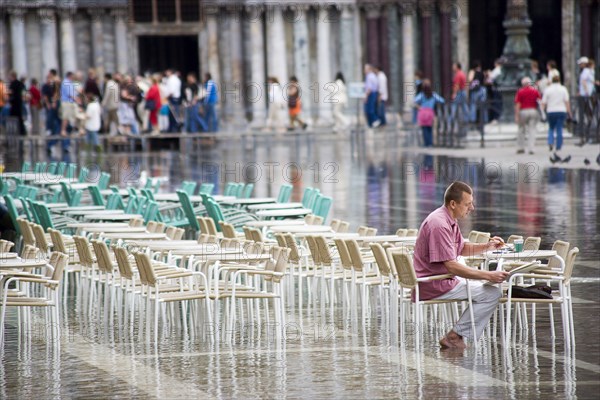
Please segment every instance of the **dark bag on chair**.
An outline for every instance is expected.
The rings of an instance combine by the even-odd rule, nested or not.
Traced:
[[[520,298],[543,299],[552,299],[552,290],[550,286],[545,285],[541,284],[529,286],[528,287],[518,286],[512,286],[511,291],[513,298]]]

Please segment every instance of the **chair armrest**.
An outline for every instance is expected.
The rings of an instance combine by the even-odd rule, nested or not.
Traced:
[[[445,274],[441,275],[437,275],[419,278],[417,278],[417,282],[425,282],[445,279],[452,278],[456,275],[448,274]]]

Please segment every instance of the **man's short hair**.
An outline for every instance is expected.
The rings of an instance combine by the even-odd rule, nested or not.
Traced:
[[[446,206],[450,204],[450,202],[454,200],[455,202],[460,203],[462,200],[462,194],[465,192],[471,195],[473,194],[472,188],[467,184],[463,182],[459,181],[455,181],[449,185],[445,192],[444,197],[444,203]]]

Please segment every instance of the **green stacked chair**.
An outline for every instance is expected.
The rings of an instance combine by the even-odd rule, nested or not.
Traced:
[[[31,166],[30,162],[24,161],[22,164],[21,172],[30,172]]]
[[[104,172],[102,172],[99,179],[98,184],[99,189],[102,190],[107,189],[110,181],[111,175],[111,174]]]
[[[323,221],[325,221],[332,205],[332,198],[327,196],[319,196],[319,197],[313,209],[313,214],[317,216],[323,217]]]
[[[74,163],[69,163],[67,168],[66,171],[66,175],[65,173],[66,178],[70,179],[74,179],[76,175],[77,165]]]
[[[285,184],[281,186],[278,197],[277,198],[277,203],[285,203],[289,202],[291,195],[293,187],[291,185]]]
[[[200,185],[199,194],[206,194],[210,195],[213,193],[214,189],[214,184],[210,183],[203,183]]]
[[[254,184],[252,183],[248,184],[247,184],[244,189],[241,197],[246,199],[251,197],[254,188]]]
[[[90,185],[89,187],[88,185],[88,190],[92,199],[93,204],[96,206],[104,206],[105,204],[99,188],[95,185]]]
[[[180,190],[181,190],[185,191],[187,194],[191,196],[194,195],[197,185],[197,183],[193,181],[183,181]]]

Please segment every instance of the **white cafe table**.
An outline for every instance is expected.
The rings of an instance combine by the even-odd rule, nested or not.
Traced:
[[[294,209],[274,210],[264,210],[256,212],[256,216],[263,218],[291,217],[299,217],[304,216],[313,212],[311,209],[303,208],[298,208]]]
[[[99,191],[102,196],[108,196],[114,193],[116,193],[111,189],[103,189]],[[118,194],[124,197],[130,196],[129,195],[129,191],[126,189],[122,189],[122,188],[118,190]]]
[[[25,268],[37,267],[46,266],[48,263],[48,261],[42,258],[27,259],[23,259],[18,257],[11,258],[0,258],[0,269]]]
[[[128,221],[135,218],[142,218],[143,216],[139,214],[91,214],[85,215],[83,217],[84,220],[93,221]]]
[[[268,197],[261,198],[234,198],[222,201],[221,203],[225,205],[238,205],[243,206],[259,204],[272,203],[276,203],[276,198]]]
[[[407,243],[415,243],[417,238],[416,236],[403,236],[405,237],[394,235],[377,235],[373,236],[359,236],[355,238],[358,242],[375,243],[380,243],[385,242],[394,243],[398,242]]]
[[[103,208],[102,209],[92,210],[64,210],[63,214],[71,216],[79,216],[84,215],[82,216],[95,215],[117,215],[124,214],[124,210],[120,209],[110,210]]]
[[[77,214],[77,212],[88,212],[92,213],[93,212],[106,210],[107,209],[103,206],[90,205],[84,206],[67,206],[61,207],[53,207],[52,211],[63,214],[70,214],[72,213]]]
[[[154,196],[154,200],[158,202],[178,202],[180,201],[178,196],[177,193],[157,193],[152,196]],[[190,202],[194,203],[198,203],[202,202],[202,197],[198,195],[191,195],[193,196],[188,196],[190,200]]]
[[[69,208],[70,206],[66,203],[45,203],[46,208],[47,208],[50,210],[56,210],[60,209]]]
[[[88,233],[105,234],[123,234],[142,233],[146,232],[146,227],[142,226],[138,227],[132,227],[125,223],[126,226],[117,226],[113,227],[109,226],[103,227],[88,227],[78,228],[81,230]]]
[[[303,226],[307,225],[303,219],[298,219],[294,220],[271,220],[251,221],[245,224],[246,226],[250,227],[261,228],[265,228],[281,226]]]
[[[133,240],[164,240],[168,237],[163,233],[139,232],[120,232],[118,233],[106,233],[102,235],[103,238],[113,240],[122,240],[126,241]]]
[[[556,258],[559,262],[562,270],[564,267],[564,261],[555,250],[528,250],[520,252],[495,250],[492,250],[478,255],[463,257],[467,260],[478,261],[484,262],[484,268],[489,270],[489,261],[503,259],[507,262],[517,262],[523,260],[532,260]]]
[[[24,172],[26,173],[18,172],[8,172],[0,174],[4,178],[17,178],[23,181],[31,181],[42,180],[46,182],[59,183],[61,179],[65,179],[65,177],[61,175],[51,174],[44,172]]]
[[[77,229],[82,228],[108,228],[125,227],[129,227],[129,224],[125,223],[103,223],[79,222],[77,223],[69,223],[67,224],[67,228],[73,228]]]
[[[237,199],[235,198],[237,197],[233,196],[215,195],[210,196],[217,202],[220,203],[225,201],[229,201]]]
[[[78,178],[66,178],[62,176],[55,175],[53,176],[40,176],[35,179],[29,181],[30,185],[43,186],[54,186],[60,189],[60,183],[63,182],[69,184],[69,185],[79,183]],[[86,187],[92,183],[85,183]]]
[[[289,209],[302,208],[303,204],[299,202],[293,202],[289,203],[271,203],[259,204],[250,205],[246,208],[251,211],[266,210],[278,210]]]
[[[203,244],[199,243],[195,240],[174,240],[166,239],[161,241],[133,240],[129,240],[127,244],[139,247],[148,248],[152,251],[167,251],[181,248],[194,247],[205,246],[205,248],[209,248],[210,245],[214,249],[219,248],[219,244]]]
[[[305,234],[315,234],[317,235],[321,233],[334,233],[330,226],[318,225],[289,225],[285,226],[275,226],[270,229],[272,232],[279,233]]]

